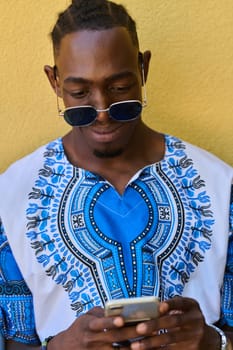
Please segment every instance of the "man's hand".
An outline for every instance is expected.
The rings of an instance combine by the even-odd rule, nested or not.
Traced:
[[[161,348],[175,350],[208,350],[206,349],[216,350],[220,349],[220,338],[217,332],[206,324],[199,305],[195,300],[189,298],[177,297],[160,303],[160,316],[155,320],[140,323],[134,326],[125,326],[122,317],[104,317],[104,309],[97,307],[94,308],[84,315],[80,316],[67,330],[60,333],[53,338],[48,344],[48,350],[109,350],[113,350],[113,343],[121,343],[129,339],[142,338],[138,341],[133,341],[131,344],[126,342],[120,350],[153,350]]]
[[[95,307],[86,314],[81,316],[65,331],[60,333],[51,340],[48,344],[48,350],[98,350],[113,350],[113,343],[122,342],[131,338],[137,337],[136,326],[125,327],[122,317],[104,317],[104,310],[98,307]],[[130,349],[130,345],[126,345],[120,349]]]
[[[165,349],[180,350],[208,350],[206,349],[216,350],[220,349],[220,339],[218,334],[210,327],[206,325],[203,315],[198,304],[195,300],[188,298],[176,297],[160,304],[160,316],[158,319],[138,324],[136,328],[138,334],[146,337],[138,342],[131,343],[131,349],[136,350],[150,350],[159,349],[161,346]]]

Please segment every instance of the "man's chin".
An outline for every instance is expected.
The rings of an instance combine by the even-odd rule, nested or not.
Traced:
[[[94,149],[93,154],[98,158],[113,158],[118,156],[122,154],[123,150],[123,149],[108,150],[106,149],[107,150],[102,150]]]

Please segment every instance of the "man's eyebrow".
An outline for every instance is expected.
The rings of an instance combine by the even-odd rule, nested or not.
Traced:
[[[106,81],[115,81],[124,78],[136,77],[136,75],[131,71],[122,71],[124,72],[117,73],[110,76],[106,78]],[[80,77],[70,76],[66,78],[65,77],[64,83],[70,83],[83,84],[92,83],[92,80],[87,79]]]
[[[124,72],[117,73],[112,75],[105,80],[110,81],[112,81],[124,78],[128,78],[128,77],[130,78],[134,77],[135,79],[136,75],[136,74],[131,71],[122,71]]]
[[[71,83],[82,84],[90,82],[90,80],[79,77],[75,77],[72,76],[68,77],[64,80],[64,83]]]

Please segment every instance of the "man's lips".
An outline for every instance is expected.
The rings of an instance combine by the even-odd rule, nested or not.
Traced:
[[[119,128],[114,128],[116,129],[102,130],[94,130],[95,133],[102,135],[106,135],[115,133]]]
[[[94,126],[92,129],[93,132],[98,134],[103,135],[112,134],[119,130],[122,126],[120,123],[119,125],[105,126],[107,127],[98,126]]]
[[[99,142],[111,142],[115,140],[113,139],[117,139],[118,135],[120,135],[121,129],[123,125],[121,124],[117,125],[110,125],[103,127],[105,126],[96,125],[91,128],[91,130],[90,130],[94,138]]]

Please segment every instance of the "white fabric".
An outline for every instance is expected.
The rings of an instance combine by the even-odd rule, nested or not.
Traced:
[[[28,196],[35,184],[35,180],[38,176],[38,171],[44,167],[44,154],[47,146],[43,146],[31,154],[12,165],[0,178],[0,195],[1,199],[0,214],[11,247],[15,258],[26,281],[33,294],[37,330],[41,339],[57,333],[66,328],[75,320],[75,313],[71,310],[69,297],[62,286],[57,284],[45,274],[45,270],[37,260],[30,241],[26,235],[28,222],[26,218],[26,212],[28,208]],[[219,319],[220,307],[220,291],[222,284],[225,264],[229,230],[229,216],[230,188],[233,180],[233,169],[223,162],[212,155],[188,143],[184,142],[188,156],[193,162],[194,166],[205,182],[208,194],[211,198],[211,208],[215,222],[213,226],[213,233],[211,237],[212,247],[205,254],[205,259],[197,268],[184,288],[183,295],[195,298],[199,301],[207,322],[212,323]],[[63,167],[72,167],[64,156],[60,161]]]

